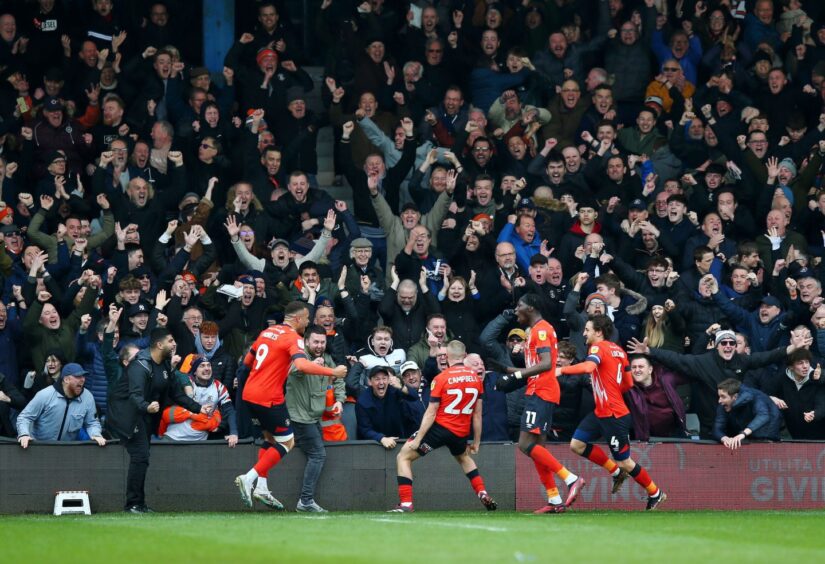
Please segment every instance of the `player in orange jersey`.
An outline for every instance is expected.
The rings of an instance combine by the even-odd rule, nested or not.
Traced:
[[[240,491],[243,503],[252,508],[253,498],[272,508],[283,509],[283,505],[271,495],[266,485],[267,474],[295,445],[284,396],[284,388],[289,369],[293,364],[301,373],[327,377],[343,378],[347,372],[346,366],[325,367],[309,361],[305,355],[302,336],[309,323],[309,308],[304,302],[291,302],[286,306],[284,324],[270,327],[261,332],[244,359],[244,364],[251,369],[241,396],[249,410],[254,424],[259,427],[268,446],[259,450],[257,463],[245,474],[236,477],[235,482]]]
[[[630,458],[629,432],[632,425],[631,416],[622,396],[633,384],[626,352],[618,345],[606,340],[606,336],[612,335],[613,323],[606,315],[597,315],[587,322],[583,333],[588,346],[588,355],[584,362],[556,369],[556,374],[591,374],[595,411],[584,418],[574,433],[570,446],[572,451],[605,468],[613,477],[613,492],[614,494],[629,475],[648,492],[647,510],[654,510],[668,497],[654,483],[645,469]],[[601,435],[608,443],[613,460],[609,459],[602,449],[592,444]]]
[[[413,511],[412,476],[412,462],[442,446],[446,446],[464,471],[478,497],[487,510],[495,510],[497,505],[486,490],[476,464],[470,456],[478,453],[482,431],[483,382],[474,370],[462,364],[467,353],[464,344],[455,340],[447,343],[446,352],[448,367],[434,378],[431,384],[430,401],[419,429],[405,444],[397,456],[397,477],[400,503],[391,512],[407,513]],[[473,443],[466,444],[472,426]]]
[[[529,328],[524,350],[526,368],[506,368],[509,375],[502,378],[506,381],[513,378],[526,381],[525,401],[518,443],[519,449],[533,460],[538,475],[547,492],[548,504],[534,513],[562,513],[574,502],[585,483],[584,479],[570,472],[543,446],[547,434],[551,431],[553,414],[560,401],[560,388],[556,378],[557,340],[555,331],[551,324],[543,319],[539,308],[540,300],[536,294],[526,294],[518,301],[515,311],[519,325]],[[567,499],[562,502],[553,474],[563,479],[568,487]]]

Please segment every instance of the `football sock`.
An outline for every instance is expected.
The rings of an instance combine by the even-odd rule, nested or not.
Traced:
[[[645,469],[641,465],[637,464],[629,474],[635,481],[645,489],[650,497],[656,497],[659,493],[659,489],[653,481]]]
[[[398,489],[400,505],[411,506],[413,499],[413,483],[412,479],[401,476],[397,476]]]
[[[546,489],[548,502],[550,504],[557,505],[562,504],[562,500],[559,494],[558,488],[554,487],[555,488],[550,488]]]
[[[581,455],[594,463],[604,468],[612,475],[617,475],[620,471],[620,469],[614,461],[610,459],[600,447],[594,445],[588,444],[583,453]]]
[[[541,482],[548,491],[556,489],[556,485],[550,465],[554,463],[558,466],[558,461],[543,447],[539,445],[532,445],[528,450],[528,455],[533,461]]]
[[[258,451],[257,456],[257,460],[260,461],[269,448],[259,448]],[[266,473],[261,475],[264,479],[268,478]]]
[[[571,473],[566,467],[562,466],[556,473],[568,486],[573,483],[578,479],[578,476],[572,473]]]
[[[263,454],[253,469],[257,472],[258,475],[266,476],[269,470],[278,464],[287,453],[288,451],[278,443],[270,448]]]
[[[478,469],[475,469],[465,474],[470,481],[472,487],[476,494],[480,493],[486,489],[482,478],[479,473]]]
[[[256,491],[268,491],[267,477],[260,476],[262,477],[259,477],[256,483],[255,488]]]

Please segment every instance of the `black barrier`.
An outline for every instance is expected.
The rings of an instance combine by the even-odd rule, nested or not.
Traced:
[[[670,441],[659,443],[632,443],[633,455],[669,494],[667,509],[808,509],[825,504],[825,442],[750,443],[734,452],[711,442]],[[93,512],[122,511],[129,455],[117,443],[101,447],[93,443],[34,443],[25,451],[13,441],[0,441],[0,513],[50,513],[58,490],[88,490]],[[257,447],[247,441],[230,450],[223,441],[184,443],[153,442],[146,487],[147,501],[157,511],[246,511],[232,481],[256,461]],[[395,451],[388,451],[371,441],[357,441],[327,445],[327,459],[315,499],[331,511],[384,511],[396,504]],[[543,503],[544,493],[531,462],[511,443],[484,443],[476,459],[489,490],[503,510],[531,510]],[[444,448],[413,464],[416,508],[423,511],[450,510],[483,510],[457,464]],[[620,496],[609,496],[609,477],[602,469],[571,453],[565,444],[552,444],[547,446],[564,465],[589,479],[577,507],[596,509],[639,509],[644,493],[634,484],[626,485]],[[269,488],[290,510],[296,507],[306,458],[296,448],[270,475]]]
[[[63,490],[88,490],[93,512],[121,511],[124,505],[128,456],[124,448],[113,443],[102,448],[93,443],[34,443],[25,451],[13,441],[0,441],[0,513],[49,513],[53,510],[55,492]],[[156,511],[245,511],[233,482],[237,475],[249,469],[256,459],[257,447],[247,441],[231,449],[222,441],[184,443],[152,442],[150,464],[146,486],[147,503]],[[327,458],[316,496],[318,503],[332,511],[386,511],[397,503],[395,460],[396,451],[387,451],[372,441],[354,441],[349,443],[327,445]],[[422,510],[483,510],[461,469],[444,448],[413,464],[416,506]],[[476,458],[489,489],[503,510],[515,509],[515,447],[508,443],[486,443]],[[293,510],[300,491],[305,459],[298,448],[271,472],[268,482],[273,494]]]

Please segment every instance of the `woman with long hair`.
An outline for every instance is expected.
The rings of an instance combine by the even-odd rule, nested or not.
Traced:
[[[447,322],[447,326],[454,338],[464,343],[468,350],[472,352],[478,351],[479,323],[477,314],[481,296],[475,285],[475,271],[471,271],[469,282],[460,276],[444,276],[444,285],[438,295],[441,306],[441,310]]]
[[[676,352],[682,353],[684,349],[685,321],[676,310],[676,304],[668,298],[663,305],[653,305],[645,323],[643,336],[650,347],[662,348]]]

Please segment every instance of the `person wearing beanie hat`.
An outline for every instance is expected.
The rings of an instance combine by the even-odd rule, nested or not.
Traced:
[[[782,184],[787,186],[796,177],[798,170],[796,165],[791,158],[785,158],[779,162],[779,179]],[[783,168],[786,172],[783,176]]]
[[[592,304],[595,309],[599,304],[593,302],[601,302],[601,307],[606,308],[608,302],[606,297],[602,294],[597,292],[593,292],[586,297],[585,302],[585,309],[589,309]],[[594,313],[591,315],[595,315],[598,313]]]
[[[168,440],[183,441],[198,441],[210,439],[210,435],[214,438],[224,438],[231,449],[237,445],[238,435],[235,411],[229,391],[225,385],[216,378],[210,360],[204,356],[191,354],[187,356],[188,366],[182,365],[179,377],[184,388],[191,397],[203,407],[200,412],[193,412],[176,405],[170,406],[163,411],[158,431],[158,435]],[[189,369],[184,373],[184,367]]]

